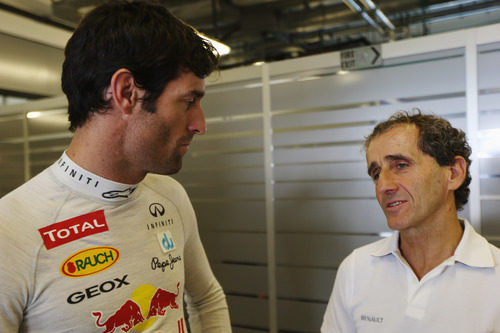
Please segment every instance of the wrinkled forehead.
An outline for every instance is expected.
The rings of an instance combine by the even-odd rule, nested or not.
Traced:
[[[418,142],[419,140],[419,129],[413,124],[396,124],[372,138],[365,151],[367,163],[377,158],[382,158],[389,155],[396,155],[407,154],[419,150]]]

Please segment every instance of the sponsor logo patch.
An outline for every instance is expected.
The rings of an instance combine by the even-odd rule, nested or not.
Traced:
[[[120,331],[127,332],[132,329],[136,332],[150,331],[148,329],[161,317],[169,317],[182,315],[182,303],[178,304],[178,300],[182,302],[182,296],[179,297],[180,289],[180,282],[177,284],[176,291],[170,291],[155,287],[151,285],[142,285],[135,289],[131,296],[121,306],[116,307],[114,311],[108,309],[104,311],[92,311],[91,314],[94,318],[96,327],[103,329],[102,333]],[[178,333],[184,333],[184,328],[183,317],[177,320],[178,326]],[[168,332],[174,332],[173,329]]]
[[[100,210],[98,211],[86,214],[53,224],[39,229],[42,238],[47,249],[48,250],[84,237],[106,231],[108,231],[108,227],[104,215],[104,210]]]
[[[119,252],[117,249],[110,247],[96,247],[83,250],[76,253],[67,258],[62,264],[60,268],[60,272],[67,277],[83,277],[95,274],[103,271],[109,268],[117,262],[119,257]]]
[[[170,252],[171,251],[175,249],[175,246],[173,238],[169,230],[163,232],[157,233],[157,238],[161,248],[164,253]]]
[[[151,203],[149,207],[149,211],[152,216],[156,218],[159,217],[163,216],[165,213],[165,209],[163,205],[159,203]]]
[[[97,285],[92,286],[80,291],[75,292],[67,297],[67,302],[70,304],[76,304],[88,299],[107,293],[120,288],[123,286],[126,286],[130,284],[126,279],[129,275],[125,275],[121,278],[114,278],[113,280],[109,280]]]

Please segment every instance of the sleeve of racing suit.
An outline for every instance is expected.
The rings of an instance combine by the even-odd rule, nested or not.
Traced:
[[[324,316],[321,328],[321,333],[355,333],[356,331],[355,325],[350,314],[349,305],[353,288],[352,283],[353,279],[349,276],[351,271],[352,255],[347,257],[338,269],[332,293],[329,300]]]
[[[4,201],[0,205],[0,209],[3,218],[10,216],[16,223],[10,221],[2,218],[0,221],[0,332],[5,333],[11,333],[18,332],[23,319],[23,313],[29,297],[29,282],[33,274],[34,256],[27,248],[33,241],[21,226],[23,221],[13,213],[17,207],[8,207]]]
[[[185,220],[185,248],[184,252],[185,262],[185,285],[190,327],[192,333],[231,333],[231,327],[228,308],[225,295],[219,283],[216,279],[211,269],[205,252],[199,236],[195,213],[186,193],[182,205],[183,222]]]

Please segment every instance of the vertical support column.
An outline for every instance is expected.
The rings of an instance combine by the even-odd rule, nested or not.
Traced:
[[[274,183],[274,176],[273,172],[274,164],[273,160],[272,125],[270,76],[268,63],[262,66],[262,96],[263,118],[264,163],[265,173],[265,196],[266,200],[265,204],[266,216],[267,253],[268,293],[269,317],[269,333],[277,333],[278,329],[277,320],[276,262],[275,245]]]
[[[481,209],[480,188],[479,151],[478,132],[479,134],[479,118],[478,95],[478,74],[476,31],[468,31],[465,49],[466,91],[466,106],[467,134],[469,143],[472,149],[470,172],[472,179],[470,186],[470,191],[469,202],[471,223],[478,232],[481,232]]]
[[[30,153],[29,140],[28,123],[27,112],[23,112],[23,143],[24,165],[24,182],[28,181],[31,177],[30,166]]]

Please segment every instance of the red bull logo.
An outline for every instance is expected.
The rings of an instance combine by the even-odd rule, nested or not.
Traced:
[[[177,292],[173,293],[160,288],[156,288],[150,285],[145,285],[141,286],[135,290],[130,299],[125,302],[115,313],[111,315],[103,322],[101,322],[102,316],[102,312],[96,311],[91,313],[96,318],[96,326],[100,328],[105,328],[103,333],[112,333],[119,329],[124,332],[129,332],[132,328],[136,331],[143,331],[152,326],[158,317],[166,316],[169,309],[174,310],[180,308],[176,301],[180,291],[180,281],[177,285]],[[183,320],[178,321],[178,329],[180,333],[184,332]]]
[[[102,312],[93,312],[92,315],[98,318],[96,320],[96,325],[99,327],[105,327],[104,333],[113,333],[116,328],[120,328],[124,332],[128,332],[132,328],[138,324],[142,323],[144,321],[144,317],[142,316],[141,309],[137,303],[131,300],[127,300],[127,302],[118,310],[112,315],[103,323],[99,323],[102,316]]]
[[[179,293],[179,282],[177,285],[177,294],[174,294],[159,288],[156,292],[151,301],[148,315],[147,316],[148,319],[153,316],[164,316],[167,308],[170,307],[173,309],[178,309],[178,305],[176,303],[176,298]]]

